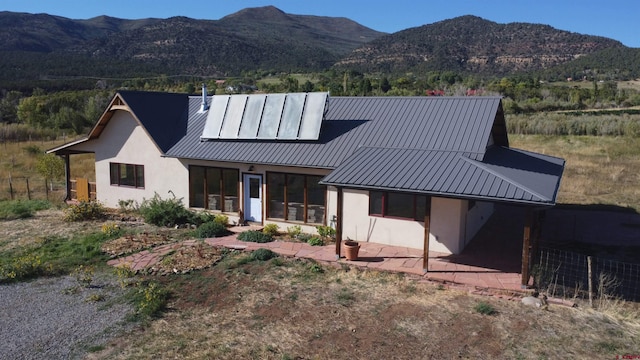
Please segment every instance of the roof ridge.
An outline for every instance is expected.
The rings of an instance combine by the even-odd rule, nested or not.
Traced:
[[[529,193],[538,197],[539,198],[549,202],[553,200],[533,190],[528,187],[513,180],[489,168],[483,163],[479,161],[475,160],[462,156],[460,156],[461,159],[488,172],[501,179]]]
[[[423,151],[444,152],[470,154],[485,154],[485,152],[472,151],[466,150],[444,149],[431,148],[427,149],[423,148],[407,147],[395,147],[375,146],[359,146],[358,148],[382,149],[403,150],[416,150]]]

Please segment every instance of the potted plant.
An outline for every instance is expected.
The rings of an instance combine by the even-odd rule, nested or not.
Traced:
[[[347,260],[357,260],[358,258],[358,253],[360,248],[360,244],[356,241],[349,239],[347,239],[343,244],[343,249]]]

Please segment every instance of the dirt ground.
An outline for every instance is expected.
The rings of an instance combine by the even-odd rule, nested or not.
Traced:
[[[215,257],[214,266],[180,275],[146,275],[165,284],[172,293],[168,313],[131,332],[118,336],[103,348],[96,349],[89,355],[89,359],[167,359],[180,358],[203,359],[450,359],[615,358],[622,355],[640,355],[640,309],[637,304],[613,302],[598,310],[551,305],[546,309],[526,307],[517,299],[473,295],[466,290],[431,283],[405,275],[363,270],[343,265],[336,267],[293,258],[278,258],[267,261],[251,261],[245,252],[226,251]],[[1,222],[0,231],[0,251],[28,243],[42,236],[62,236],[100,229],[100,222],[64,223],[61,212],[49,210],[31,219]],[[190,254],[172,253],[162,262],[174,267],[179,258],[188,259]],[[129,225],[151,233],[156,230],[142,224]]]

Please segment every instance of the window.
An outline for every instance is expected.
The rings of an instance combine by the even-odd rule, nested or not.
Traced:
[[[117,163],[110,163],[110,184],[116,186],[123,186],[139,188],[144,188],[144,166],[140,165]]]
[[[430,206],[431,197],[429,196],[390,192],[370,191],[369,196],[369,215],[376,216],[388,217],[406,219],[411,219],[419,221],[423,221],[427,210]]]
[[[323,224],[325,216],[326,191],[326,187],[318,184],[323,176],[316,176],[295,174],[275,173],[268,172],[267,175],[267,198],[268,204],[267,213],[267,217],[271,219],[278,219],[288,221],[315,224]]]
[[[239,212],[238,202],[239,182],[239,171],[235,169],[227,169],[197,166],[190,166],[189,171],[189,187],[190,191],[189,202],[189,207],[203,208],[227,212]]]

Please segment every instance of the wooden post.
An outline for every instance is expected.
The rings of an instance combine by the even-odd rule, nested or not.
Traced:
[[[430,203],[431,199],[429,196],[427,199],[427,203],[424,220],[424,231],[423,254],[423,272],[426,273],[428,272],[429,246],[430,234],[430,212],[431,208]]]
[[[12,184],[12,180],[10,176],[9,180],[9,184],[10,198],[12,200],[14,200],[14,193]]]
[[[27,195],[28,200],[31,200],[31,195],[29,183],[29,178],[26,178]]]
[[[70,154],[65,154],[67,155],[64,155],[65,164],[65,168],[66,190],[65,200],[67,200],[67,201],[72,199],[71,192],[71,181],[70,160]]]
[[[525,216],[525,220],[523,240],[522,258],[521,279],[521,287],[525,289],[528,285],[530,274],[529,268],[530,256],[531,233],[532,219],[532,210],[529,208],[527,208]]]
[[[588,292],[590,308],[591,306],[593,309],[593,288],[592,267],[592,258],[591,256],[587,256],[588,274]]]
[[[337,191],[337,203],[336,218],[337,216],[336,223],[336,246],[335,250],[337,259],[341,258],[341,248],[342,236],[343,226],[342,228],[343,220],[343,188],[338,186]]]

